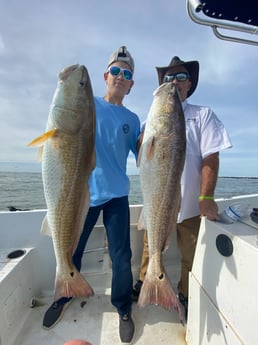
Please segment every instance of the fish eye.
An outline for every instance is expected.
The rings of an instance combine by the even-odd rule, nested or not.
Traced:
[[[85,83],[81,81],[80,83],[79,81],[79,85],[82,89],[85,85]]]

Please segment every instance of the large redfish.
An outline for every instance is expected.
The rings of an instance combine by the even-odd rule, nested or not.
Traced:
[[[60,72],[57,86],[50,109],[45,133],[31,142],[28,146],[41,146],[42,152],[42,176],[47,209],[47,213],[42,224],[42,232],[52,236],[53,243],[56,260],[55,299],[64,296],[70,297],[74,296],[89,296],[93,294],[92,288],[74,266],[72,262],[72,256],[81,234],[89,206],[89,197],[88,178],[95,165],[95,151],[94,147],[95,137],[95,107],[91,83],[86,67],[82,65],[71,65]]]
[[[162,254],[168,247],[170,243],[172,234],[176,229],[177,217],[180,205],[181,193],[180,184],[181,176],[184,165],[186,145],[185,120],[180,100],[175,85],[171,83],[163,83],[154,93],[154,98],[149,112],[147,118],[143,139],[139,154],[140,178],[143,197],[143,217],[145,226],[147,230],[149,253],[149,263],[148,267],[139,298],[138,304],[143,307],[149,304],[159,305],[166,309],[176,309],[179,313],[182,321],[181,309],[178,301],[163,265],[162,260]]]

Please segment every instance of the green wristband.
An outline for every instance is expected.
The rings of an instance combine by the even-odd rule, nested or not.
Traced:
[[[214,196],[208,196],[200,195],[199,197],[199,201],[206,200],[214,200]]]

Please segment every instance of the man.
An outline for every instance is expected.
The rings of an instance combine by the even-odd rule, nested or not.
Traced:
[[[218,175],[219,165],[219,151],[228,148],[232,146],[226,130],[221,122],[210,108],[189,104],[187,100],[193,93],[197,86],[199,74],[199,65],[198,61],[183,61],[175,55],[172,59],[169,65],[164,67],[157,67],[158,79],[160,84],[167,82],[172,82],[176,84],[177,88],[184,112],[186,125],[186,155],[184,168],[181,179],[181,192],[182,196],[180,209],[177,222],[177,241],[181,256],[181,276],[178,285],[178,293],[179,299],[185,310],[185,316],[187,320],[188,296],[188,280],[189,272],[191,271],[200,224],[200,216],[205,216],[211,220],[219,220],[218,207],[214,199],[214,194]],[[144,244],[141,267],[139,279],[135,285],[133,291],[133,298],[137,301],[147,269],[149,257],[148,252],[147,234],[145,231],[144,240]]]
[[[126,162],[130,150],[137,156],[136,144],[140,131],[140,122],[138,116],[123,106],[123,99],[130,91],[133,85],[134,60],[126,47],[122,46],[110,56],[106,72],[104,74],[104,79],[107,86],[105,97],[95,97],[96,115],[96,137],[95,141],[96,157],[96,166],[91,175],[89,183],[90,193],[90,206],[79,243],[73,257],[73,262],[79,271],[81,267],[81,262],[84,250],[91,232],[97,222],[100,212],[103,211],[103,220],[107,235],[110,255],[112,263],[112,277],[111,302],[117,309],[119,316],[119,329],[121,342],[130,342],[134,334],[134,324],[131,316],[132,296],[132,284],[130,234],[130,221],[128,195],[129,191],[129,179],[126,173]],[[72,298],[61,298],[53,303],[44,315],[43,327],[48,329],[54,326],[60,319],[64,310]]]

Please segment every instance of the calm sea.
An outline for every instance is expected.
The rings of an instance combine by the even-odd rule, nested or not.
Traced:
[[[19,209],[42,209],[46,208],[43,190],[42,180],[40,170],[40,164],[28,163],[0,163],[0,211],[8,210],[12,206]],[[215,194],[215,198],[225,198],[245,194],[254,194],[258,193],[258,178],[242,177],[219,177]],[[139,178],[139,175],[130,175],[131,188],[129,196],[130,204],[142,204],[142,197]]]

